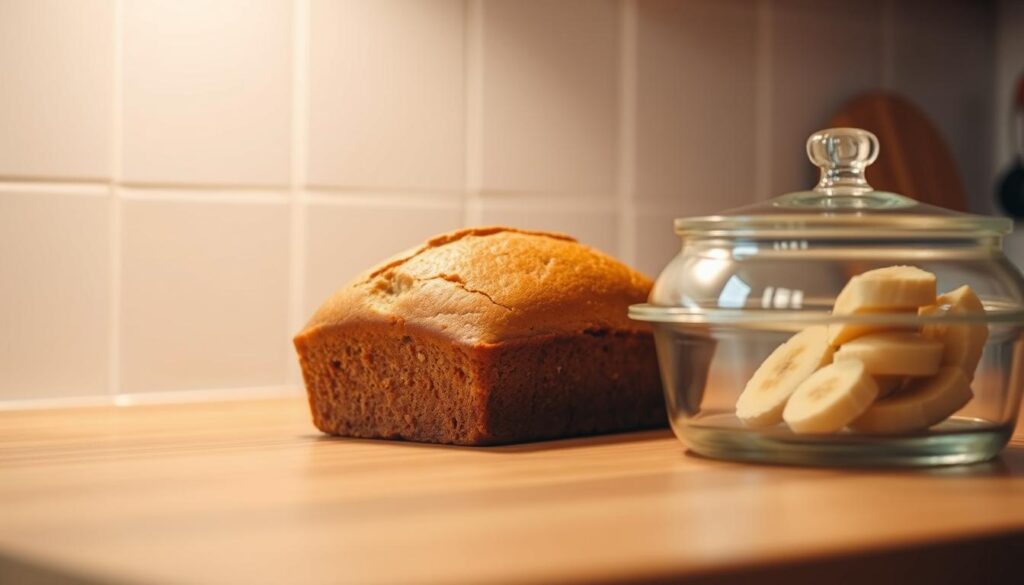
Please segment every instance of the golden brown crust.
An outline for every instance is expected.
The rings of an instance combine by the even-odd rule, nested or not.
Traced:
[[[541,335],[575,335],[591,330],[642,331],[642,327],[628,319],[625,308],[630,304],[644,301],[652,281],[608,256],[561,234],[494,227],[464,229],[438,236],[418,248],[401,254],[366,272],[337,292],[319,309],[295,342],[321,328],[331,328],[349,323],[401,323],[431,331],[468,346],[487,344]]]

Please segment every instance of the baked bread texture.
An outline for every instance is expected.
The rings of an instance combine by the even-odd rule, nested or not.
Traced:
[[[356,437],[383,438],[466,445],[490,445],[661,426],[667,422],[653,340],[646,327],[627,318],[628,305],[646,300],[652,281],[612,258],[559,234],[490,227],[466,229],[441,235],[361,275],[327,299],[295,341],[315,426],[325,433]]]

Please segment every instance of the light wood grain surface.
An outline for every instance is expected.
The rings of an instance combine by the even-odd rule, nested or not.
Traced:
[[[905,571],[990,570],[995,558],[1019,560],[1024,535],[1024,444],[1012,445],[993,463],[928,471],[867,471],[807,469],[732,464],[693,457],[666,431],[481,449],[325,438],[314,430],[302,399],[0,413],[0,583],[22,578],[42,582],[209,583],[448,583],[722,579],[791,574],[810,567],[810,582],[830,582],[820,572],[841,571],[848,576],[886,562],[881,574]]]

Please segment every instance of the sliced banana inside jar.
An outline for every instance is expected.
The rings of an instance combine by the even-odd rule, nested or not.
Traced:
[[[840,430],[865,412],[878,395],[879,388],[862,363],[851,360],[840,363],[833,363],[815,372],[796,389],[785,407],[783,416],[785,421],[795,433],[832,433]]]
[[[853,430],[874,433],[901,433],[926,429],[944,420],[963,407],[973,396],[970,386],[970,382],[962,371],[956,366],[944,366],[935,376],[912,381],[899,393],[877,401],[850,425]]]
[[[874,379],[879,388],[879,393],[878,398],[883,398],[894,393],[902,388],[909,378],[902,376],[875,375]]]
[[[966,375],[969,381],[973,380],[974,374],[983,352],[989,333],[988,327],[980,323],[975,323],[942,325],[938,324],[925,325],[922,329],[923,337],[941,342],[945,346],[941,364],[958,367]],[[982,302],[968,286],[963,286],[955,290],[937,297],[935,304],[919,308],[919,315],[952,314],[956,315],[971,314],[984,314],[984,308]]]
[[[919,333],[901,332],[883,332],[865,335],[842,345],[834,355],[834,362],[857,361],[863,363],[869,374],[880,376],[933,376],[938,370],[943,356],[944,346],[940,341],[924,338]]]
[[[852,315],[903,312],[916,312],[920,306],[932,304],[936,298],[936,279],[934,275],[919,268],[911,266],[893,266],[865,272],[852,278],[837,297],[832,311],[833,315]],[[834,346],[839,346],[853,339],[873,332],[893,330],[893,327],[879,324],[841,323],[829,325],[829,341]]]
[[[833,433],[847,428],[862,433],[899,433],[925,430],[949,418],[974,397],[970,386],[990,332],[984,323],[930,324],[920,328],[883,323],[853,323],[811,327],[800,332],[774,350],[750,379],[736,403],[736,415],[748,427],[767,427],[784,421],[794,433]],[[909,313],[923,316],[984,314],[984,304],[967,285],[937,296],[935,275],[914,266],[892,266],[855,275],[837,297],[832,315],[851,315]]]
[[[775,425],[782,421],[783,410],[790,396],[798,386],[822,366],[832,362],[833,349],[827,340],[826,326],[808,328],[798,333],[776,349],[760,366],[747,384],[736,405],[737,416],[748,426],[760,427]]]

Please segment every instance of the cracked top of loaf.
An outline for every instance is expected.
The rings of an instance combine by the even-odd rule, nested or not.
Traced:
[[[538,335],[594,333],[610,330],[636,330],[644,328],[626,317],[628,305],[645,301],[652,284],[650,279],[612,258],[564,235],[499,227],[463,229],[438,236],[423,245],[400,254],[361,275],[335,293],[319,308],[299,338],[323,328],[372,323],[403,323],[408,327],[427,330],[473,346]]]

